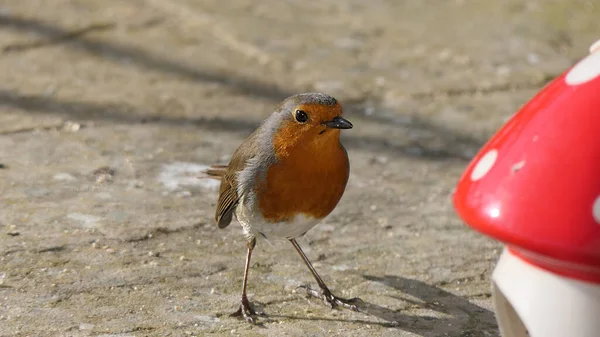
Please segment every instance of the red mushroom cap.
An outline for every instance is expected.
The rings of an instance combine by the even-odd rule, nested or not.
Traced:
[[[600,282],[600,52],[595,52],[585,58],[550,83],[516,113],[484,146],[469,165],[460,180],[453,198],[454,206],[460,217],[473,228],[505,243],[516,253],[526,260],[538,266],[560,274],[588,281]]]

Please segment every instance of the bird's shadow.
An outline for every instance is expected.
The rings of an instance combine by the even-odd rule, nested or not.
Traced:
[[[425,337],[452,336],[461,337],[490,336],[499,336],[498,328],[493,312],[472,303],[467,300],[441,289],[423,282],[398,276],[388,275],[382,277],[367,275],[362,275],[366,280],[381,283],[398,291],[398,294],[388,295],[394,298],[407,303],[411,310],[421,312],[422,314],[405,313],[406,308],[395,310],[359,299],[354,303],[361,313],[378,318],[381,322],[374,322],[369,320],[333,318],[320,318],[285,315],[269,315],[268,319],[314,320],[338,322],[350,322],[360,324],[378,325],[389,328],[394,328],[416,334]],[[408,295],[416,300],[410,299],[403,295]]]

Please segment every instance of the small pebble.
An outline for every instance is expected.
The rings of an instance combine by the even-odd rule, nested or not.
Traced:
[[[68,121],[64,124],[63,129],[63,130],[71,132],[75,132],[81,129],[81,124],[75,122],[69,121]]]
[[[377,156],[372,158],[371,157],[371,161],[370,159],[371,164],[375,164],[384,165],[388,163],[389,162],[389,158],[385,156]]]
[[[93,175],[95,176],[96,182],[96,183],[100,183],[111,182],[116,172],[115,170],[109,167],[102,167],[93,171]]]

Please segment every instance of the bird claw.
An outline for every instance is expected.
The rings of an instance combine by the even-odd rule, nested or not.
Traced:
[[[306,290],[308,295],[318,298],[322,299],[330,308],[341,307],[355,311],[359,311],[358,307],[353,303],[355,303],[361,300],[357,296],[356,298],[346,299],[338,297],[332,294],[330,290],[326,288],[319,291],[311,288],[312,287],[302,285],[298,287]]]
[[[265,316],[265,314],[261,312],[257,312],[251,307],[249,302],[246,300],[247,301],[242,300],[240,304],[240,306],[237,311],[229,315],[232,317],[242,317],[248,322],[252,324],[256,324],[256,320],[255,316]]]

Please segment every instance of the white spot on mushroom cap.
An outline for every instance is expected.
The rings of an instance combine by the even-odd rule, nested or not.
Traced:
[[[600,224],[600,196],[598,196],[595,200],[592,207],[592,214],[595,221],[599,224]]]
[[[482,156],[477,163],[471,173],[471,180],[476,181],[482,178],[488,173],[495,163],[498,156],[498,152],[496,149],[492,149]]]
[[[578,85],[592,80],[600,75],[600,53],[596,52],[589,55],[585,58],[576,64],[568,73],[565,78],[566,83],[569,85]]]
[[[600,39],[598,40],[590,46],[589,50],[590,54],[594,53],[598,51],[600,51]]]

